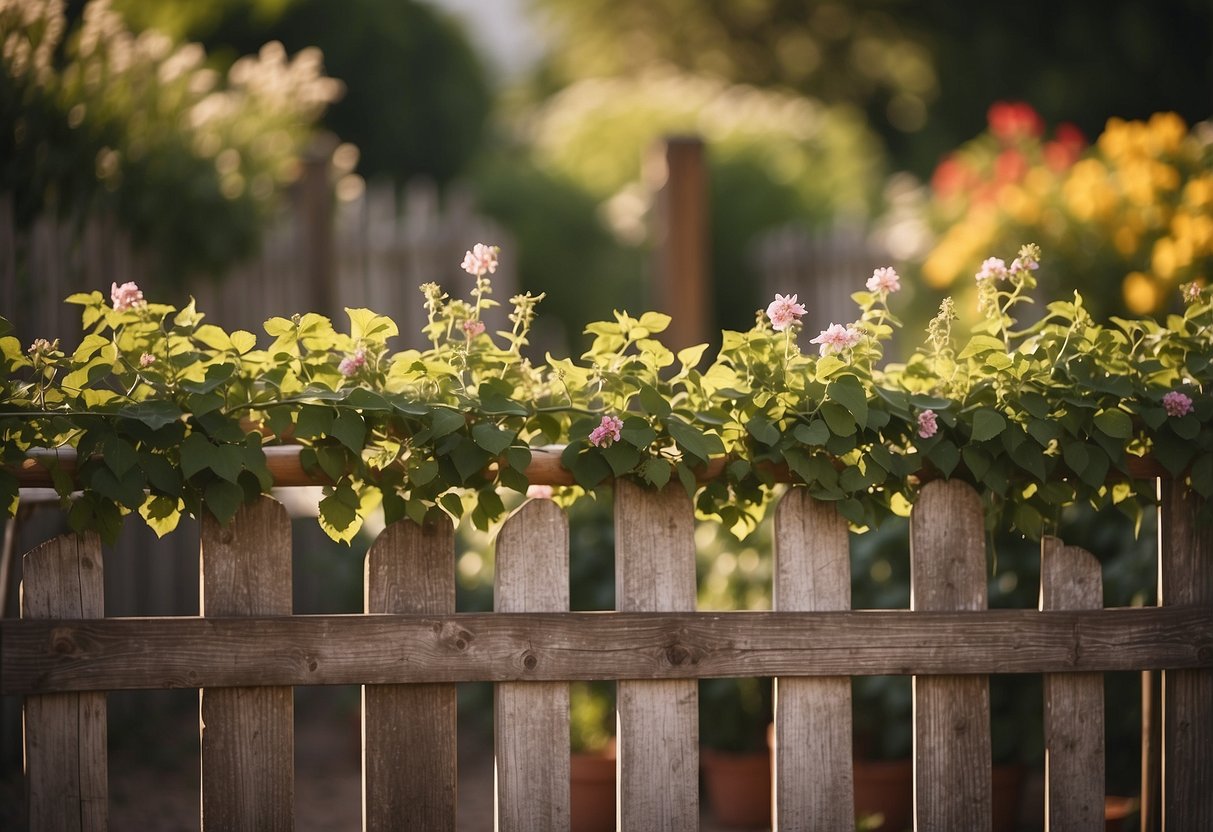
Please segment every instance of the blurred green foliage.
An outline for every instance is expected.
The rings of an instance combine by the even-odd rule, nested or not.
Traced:
[[[224,77],[206,66],[204,50],[194,44],[176,44],[159,32],[134,33],[103,2],[90,3],[70,24],[62,3],[37,0],[0,0],[0,38],[5,44],[0,73],[0,190],[12,195],[19,227],[46,211],[81,222],[90,212],[111,214],[139,245],[156,255],[165,274],[215,270],[256,250],[261,225],[272,215],[281,189],[297,175],[297,157],[310,138],[313,121],[338,92],[336,83],[322,75],[319,54],[309,49],[291,59],[274,44],[233,64]]]
[[[258,0],[254,2],[197,3],[190,0],[117,0],[117,7],[138,24],[170,26],[176,36],[200,39],[210,51],[228,60],[257,51],[265,41],[280,40],[290,52],[312,46],[322,51],[327,72],[345,83],[345,95],[325,113],[324,126],[360,149],[359,173],[368,178],[387,175],[399,184],[414,176],[427,176],[444,183],[463,171],[479,146],[493,101],[485,71],[459,27],[430,5],[412,0]]]
[[[861,0],[845,3],[834,0],[535,0],[557,34],[550,63],[541,74],[545,84],[558,86],[571,80],[598,75],[628,75],[660,62],[728,81],[781,89],[861,108],[887,143],[898,166],[924,175],[943,153],[980,129],[986,108],[997,99],[1032,101],[1050,121],[1069,119],[1092,136],[1110,115],[1139,119],[1159,110],[1175,110],[1191,123],[1208,116],[1213,64],[1208,35],[1213,29],[1213,6],[1202,0],[1165,0],[1147,5],[1134,0],[1081,0],[957,5],[947,0]]]

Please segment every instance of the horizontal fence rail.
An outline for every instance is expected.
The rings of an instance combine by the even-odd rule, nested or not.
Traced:
[[[725,677],[1102,672],[1144,669],[1213,667],[1213,609],[1201,605],[1071,611],[993,610],[978,612],[916,612],[902,611],[662,613],[461,613],[446,615],[355,615],[228,618],[170,617],[5,621],[0,626],[3,637],[2,694],[102,690],[281,685],[403,684],[447,682],[721,678]]]

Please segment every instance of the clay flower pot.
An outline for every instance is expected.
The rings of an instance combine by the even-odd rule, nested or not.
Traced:
[[[613,745],[599,753],[573,753],[570,758],[570,827],[573,832],[613,832],[616,827],[616,763]]]
[[[717,822],[724,826],[748,828],[770,827],[771,822],[771,799],[772,785],[770,753],[766,751],[743,753],[729,753],[702,747],[700,757],[708,805]]]

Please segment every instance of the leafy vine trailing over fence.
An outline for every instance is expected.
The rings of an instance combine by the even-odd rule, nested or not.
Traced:
[[[304,469],[327,479],[319,522],[334,539],[350,540],[368,512],[381,504],[387,521],[464,515],[486,528],[504,513],[501,488],[526,493],[533,447],[562,444],[561,460],[578,484],[557,493],[567,500],[620,475],[660,488],[675,479],[695,496],[697,508],[740,533],[757,522],[778,478],[797,480],[859,527],[907,511],[924,479],[959,476],[982,487],[990,526],[1004,521],[1036,537],[1073,501],[1113,504],[1134,518],[1155,498],[1153,480],[1134,479],[1131,458],[1147,455],[1203,497],[1213,497],[1213,306],[1210,288],[1183,287],[1184,312],[1165,321],[1115,319],[1107,326],[1092,321],[1080,298],[1051,302],[1038,322],[1017,329],[1016,308],[1030,302],[1041,252],[1027,245],[1010,265],[990,257],[976,275],[982,319],[964,338],[955,333],[952,302],[944,301],[922,344],[904,364],[881,365],[884,346],[899,323],[887,306],[901,282],[893,268],[878,269],[855,295],[859,318],[802,339],[798,298],[778,295],[747,332],[723,332],[721,350],[704,370],[705,345],[673,352],[657,338],[671,319],[654,311],[590,324],[591,345],[579,361],[552,358],[537,364],[524,353],[540,295],[512,297],[511,330],[488,334],[480,316],[490,305],[497,249],[477,244],[462,264],[473,280],[467,299],[449,297],[433,284],[423,286],[429,349],[391,352],[395,323],[366,309],[350,309],[348,334],[317,313],[270,319],[264,327],[272,342],[261,350],[253,333],[213,327],[191,303],[181,310],[147,301],[132,283],[67,298],[81,307],[85,338],[70,357],[41,338],[25,348],[0,318],[3,394],[0,400],[0,501],[15,511],[21,466],[46,466],[76,530],[95,529],[112,540],[124,514],[136,510],[161,535],[174,527],[183,511],[229,520],[241,504],[272,486],[264,445],[297,442]],[[75,449],[71,471],[45,451],[66,448]],[[724,472],[699,488],[696,476],[711,464]]]

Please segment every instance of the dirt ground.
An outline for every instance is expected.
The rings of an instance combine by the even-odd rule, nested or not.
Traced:
[[[110,802],[110,828],[119,832],[199,832],[199,770],[196,715],[179,707],[167,726],[159,716],[154,727],[138,725],[138,714],[111,713],[109,772]],[[300,832],[358,832],[361,828],[361,800],[359,731],[348,692],[332,696],[309,691],[309,695],[296,697],[296,829]],[[483,832],[493,829],[493,798],[494,782],[491,740],[483,717],[466,726],[461,716],[460,737],[457,829],[461,832]],[[23,832],[28,828],[23,812],[23,784],[19,772],[0,773],[0,832]],[[700,827],[707,832],[719,832],[723,830],[705,810]]]

